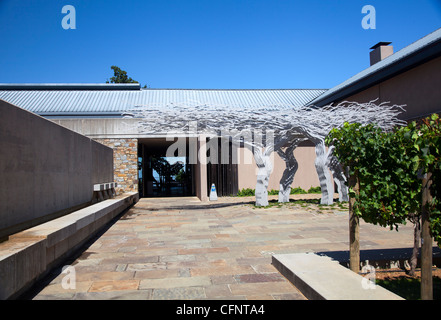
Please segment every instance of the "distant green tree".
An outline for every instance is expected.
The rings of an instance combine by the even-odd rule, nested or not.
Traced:
[[[110,82],[108,79],[106,82],[107,83],[139,83],[138,81],[134,80],[130,77],[128,77],[127,72],[123,70],[116,66],[111,66],[111,68],[114,72],[114,76],[110,78]],[[144,85],[143,88],[147,88],[147,85]]]

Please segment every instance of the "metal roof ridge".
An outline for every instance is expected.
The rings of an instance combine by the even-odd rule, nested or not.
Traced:
[[[140,90],[140,83],[0,83],[0,90],[18,90],[29,91],[36,90],[34,91],[42,90],[57,90],[61,91],[68,90],[109,90]]]
[[[203,88],[200,89],[196,88],[141,88],[142,91],[166,90],[187,91],[284,91],[303,90],[307,91],[314,90],[328,90],[330,89],[318,88],[275,88],[255,89],[251,88],[243,89],[238,88],[228,89],[223,89],[215,88],[211,89]]]
[[[223,89],[215,88],[210,89],[208,88],[139,88],[139,84],[116,84],[74,83],[34,83],[36,84],[28,83],[0,83],[0,90],[5,91],[41,91],[45,90],[58,91],[64,91],[68,90],[73,91],[95,91],[99,90],[106,91],[110,90],[114,91],[123,90],[156,91],[173,91],[171,90],[180,91],[310,91],[314,90],[325,91],[330,89],[320,88],[266,88],[262,89],[248,88],[244,89],[238,88]]]

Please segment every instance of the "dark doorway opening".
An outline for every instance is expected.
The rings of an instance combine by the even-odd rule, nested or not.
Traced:
[[[207,193],[209,196],[212,184],[215,185],[217,196],[235,196],[238,192],[238,175],[237,152],[237,148],[229,141],[225,139],[214,138],[212,139],[207,139],[207,144],[211,144],[207,152],[207,157],[210,157],[210,161],[207,164]],[[216,151],[213,154],[212,151]]]
[[[140,139],[138,149],[138,169],[139,191],[140,197],[172,197],[195,196],[194,179],[194,165],[189,164],[189,151],[182,155],[170,156],[166,156],[167,150],[173,142],[165,139],[158,139]]]

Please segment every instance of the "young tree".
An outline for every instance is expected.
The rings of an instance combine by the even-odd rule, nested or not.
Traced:
[[[397,128],[393,131],[386,132],[373,125],[350,124],[346,123],[343,127],[331,131],[325,141],[334,148],[334,154],[340,162],[350,167],[349,176],[358,180],[359,188],[357,194],[351,190],[351,196],[354,200],[354,213],[369,223],[378,224],[385,227],[396,228],[408,220],[414,223],[414,248],[411,260],[411,274],[415,271],[419,247],[421,230],[420,226],[421,212],[425,210],[429,213],[430,231],[440,245],[440,213],[439,190],[441,139],[441,124],[436,114],[430,118],[426,119],[419,125],[414,122],[405,127]],[[427,203],[422,203],[423,183],[418,177],[417,172],[422,176],[428,177],[432,199]],[[432,240],[429,241],[430,249]]]

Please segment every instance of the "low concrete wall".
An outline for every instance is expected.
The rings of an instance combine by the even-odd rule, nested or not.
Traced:
[[[138,193],[128,193],[115,198],[103,201],[59,218],[15,234],[7,241],[0,243],[0,300],[16,298],[50,271],[54,267],[61,262],[88,240],[110,221],[139,200]]]
[[[89,204],[93,197],[93,184],[113,182],[113,150],[90,139],[25,110],[0,100],[0,173],[1,177],[0,186],[0,240],[12,234],[63,215]]]

